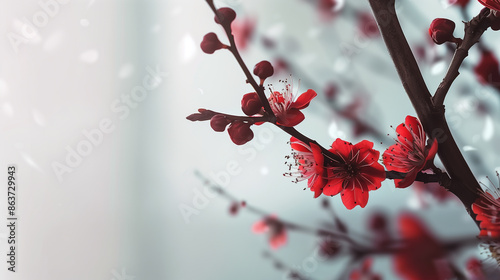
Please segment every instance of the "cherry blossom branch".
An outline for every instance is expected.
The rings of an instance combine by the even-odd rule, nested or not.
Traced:
[[[275,123],[276,121],[276,117],[270,106],[269,102],[265,94],[263,85],[258,85],[254,78],[251,74],[248,68],[245,64],[236,46],[234,37],[232,34],[230,23],[229,24],[221,24],[226,34],[230,44],[228,49],[233,55],[237,61],[239,65],[243,71],[247,79],[247,83],[250,83],[258,95],[261,102],[264,108],[266,114],[270,116],[270,122]],[[215,15],[221,23],[223,22],[222,16],[218,13],[216,8],[212,0],[205,0],[210,7]]]
[[[448,189],[460,199],[468,211],[470,216],[475,220],[475,215],[471,210],[471,206],[478,196],[478,193],[481,189],[470,168],[461,153],[450,131],[444,115],[444,106],[434,106],[431,95],[426,85],[414,56],[409,46],[398,20],[395,9],[395,0],[369,0],[371,6],[389,52],[394,63],[405,90],[416,111],[419,118],[423,125],[424,129],[430,137],[437,139],[439,143],[438,148],[438,154],[452,181]]]
[[[465,23],[465,34],[463,40],[456,49],[450,65],[446,75],[436,91],[433,100],[434,106],[442,106],[446,96],[452,84],[459,74],[459,68],[467,56],[469,51],[479,40],[482,35],[491,24],[491,17],[493,15],[488,8],[484,8],[478,15],[468,22]]]
[[[419,172],[415,180],[424,183],[431,183],[435,182],[446,188],[448,188],[451,183],[451,180],[447,173],[442,172],[440,173],[434,174],[430,174]],[[386,171],[386,178],[389,179],[404,179],[407,173],[403,173],[394,171]]]

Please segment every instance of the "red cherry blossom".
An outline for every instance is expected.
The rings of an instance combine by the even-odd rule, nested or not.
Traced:
[[[433,163],[434,158],[438,148],[438,144],[436,139],[433,140],[431,145],[426,145],[426,135],[421,124],[415,117],[407,116],[404,124],[400,124],[396,129],[398,138],[395,144],[389,147],[383,154],[383,162],[388,170],[407,173],[404,179],[398,179],[394,180],[397,188],[405,188],[411,185],[415,180],[418,173],[426,168]]]
[[[480,3],[488,8],[498,11],[500,11],[500,0],[478,0]]]
[[[310,147],[301,141],[294,137],[291,137],[290,142],[291,146],[294,151],[292,154],[293,163],[289,164],[290,168],[294,165],[299,169],[295,172],[284,173],[285,175],[292,176],[296,177],[295,183],[307,179],[310,190],[314,192],[314,197],[316,198],[321,194],[326,182],[324,175],[324,158],[320,147],[314,143],[310,143]]]
[[[480,195],[473,204],[472,207],[473,212],[477,215],[476,220],[480,222],[480,235],[478,236],[485,237],[500,238],[500,199],[498,191],[493,189],[493,190],[490,189]]]
[[[308,106],[312,99],[318,95],[314,90],[310,89],[303,93],[295,100],[294,99],[293,89],[291,84],[285,84],[285,88],[283,92],[273,91],[269,99],[270,106],[277,118],[277,124],[285,126],[292,127],[302,122],[305,118],[304,114],[300,111]]]
[[[276,215],[272,215],[265,218],[257,222],[253,225],[252,230],[255,233],[268,233],[269,237],[269,241],[271,248],[276,249],[281,247],[286,244],[287,240],[287,235],[285,227],[283,223],[278,219]]]
[[[395,270],[402,279],[413,280],[440,280],[449,279],[450,273],[448,264],[446,263],[445,254],[446,252],[435,238],[415,216],[408,214],[402,214],[398,220],[398,226],[401,237],[405,242],[403,248],[396,253],[393,259],[393,263]]]
[[[382,165],[377,162],[379,158],[380,152],[373,149],[373,143],[369,141],[364,140],[354,145],[353,144],[337,138],[329,151],[339,156],[340,162],[335,161],[327,169],[327,179],[329,180],[323,191],[324,195],[333,196],[341,193],[342,202],[349,210],[358,205],[362,208],[366,206],[369,195],[369,191],[378,189],[385,178],[385,171]]]

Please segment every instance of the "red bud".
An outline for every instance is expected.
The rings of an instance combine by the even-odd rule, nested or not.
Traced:
[[[214,18],[215,22],[222,25],[230,25],[235,18],[236,18],[236,14],[234,10],[230,8],[226,7],[222,7],[224,8],[220,8],[217,10],[217,14]],[[219,20],[220,18],[220,22]]]
[[[228,127],[228,132],[232,141],[236,144],[238,145],[242,145],[248,142],[253,139],[254,135],[252,130],[250,128],[251,124],[247,123],[245,123],[242,121],[235,121]]]
[[[204,53],[211,54],[215,52],[215,51],[220,49],[225,48],[225,45],[220,42],[216,34],[212,32],[210,32],[203,37],[203,40],[200,45],[200,46]]]
[[[270,62],[265,60],[256,64],[254,68],[253,73],[261,79],[261,81],[262,81],[271,76],[274,74],[274,69]]]
[[[455,40],[455,38],[453,34],[455,27],[455,23],[452,21],[448,19],[440,18],[436,18],[438,19],[434,19],[430,26],[429,30],[429,34],[434,42],[439,45],[444,43],[446,42],[450,42]]]
[[[242,110],[246,115],[251,116],[256,114],[260,112],[262,107],[263,106],[257,93],[253,92],[252,93],[248,93],[244,95],[241,101],[241,104]]]
[[[210,124],[213,130],[217,132],[223,132],[228,124],[230,123],[226,118],[224,115],[219,114],[214,116],[213,116],[210,121]]]

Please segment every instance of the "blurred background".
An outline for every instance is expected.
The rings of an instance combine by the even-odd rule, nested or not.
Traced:
[[[312,235],[290,231],[286,246],[272,251],[265,235],[255,235],[250,228],[262,217],[241,209],[236,215],[230,213],[231,201],[211,193],[207,185],[218,184],[238,199],[281,218],[316,229],[331,222],[331,216],[321,208],[321,198],[314,199],[305,182],[294,184],[292,178],[281,176],[286,171],[285,156],[290,155],[289,136],[267,124],[253,128],[256,138],[243,146],[234,145],[226,133],[215,133],[207,123],[191,123],[184,118],[201,107],[240,116],[241,95],[253,91],[230,52],[220,51],[208,56],[198,46],[206,32],[216,32],[223,43],[227,42],[222,29],[214,21],[208,5],[202,0],[133,1],[99,0],[23,0],[0,2],[0,124],[2,132],[0,161],[7,181],[6,166],[16,164],[18,185],[17,273],[8,272],[5,262],[1,270],[2,279],[117,279],[287,279],[287,272],[275,266],[264,251],[312,279],[333,279],[342,272],[347,260],[342,256],[330,262],[317,257],[319,239]],[[233,28],[243,57],[250,70],[260,60],[270,60],[275,67],[275,75],[266,81],[279,90],[284,86],[278,80],[289,79],[298,94],[314,88],[318,95],[304,112],[307,118],[296,128],[327,148],[337,137],[353,142],[369,139],[381,153],[393,143],[394,127],[403,122],[406,115],[415,115],[374,23],[367,1],[278,0],[274,1],[216,0],[216,7],[229,6],[238,13]],[[482,44],[471,51],[446,101],[447,117],[458,142],[478,179],[489,185],[487,174],[498,187],[495,171],[500,166],[497,128],[499,92],[494,83],[483,83],[474,72],[483,50],[490,49],[496,54],[498,35],[489,29],[483,37]],[[379,190],[370,193],[368,205],[363,209],[346,210],[339,197],[328,198],[338,217],[345,221],[351,231],[364,232],[370,215],[378,211],[385,212],[395,232],[396,219],[401,212],[414,211],[437,237],[444,240],[477,235],[476,227],[459,202],[436,187],[420,185],[397,191],[388,179]],[[401,22],[431,91],[435,90],[443,78],[452,54],[449,45],[438,46],[430,41],[427,30],[434,17],[445,17],[457,22],[456,37],[463,36],[463,21],[476,16],[483,6],[473,1],[463,8],[443,0],[397,1]],[[386,279],[396,279],[390,257],[376,258],[372,269]],[[467,258],[479,255],[474,246],[453,258],[462,269]],[[0,229],[0,254],[6,258],[8,231],[3,225]],[[0,196],[0,208],[7,224],[7,199],[5,189]]]

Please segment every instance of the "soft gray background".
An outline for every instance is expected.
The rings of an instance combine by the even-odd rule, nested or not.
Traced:
[[[0,85],[1,171],[10,163],[18,166],[18,273],[6,273],[5,264],[0,267],[2,279],[73,279],[118,280],[123,271],[140,279],[280,279],[284,275],[261,257],[263,250],[269,250],[265,237],[254,235],[249,228],[260,218],[243,211],[236,218],[228,215],[228,202],[218,197],[208,199],[208,204],[187,222],[178,211],[181,205],[193,206],[196,191],[204,191],[204,186],[193,174],[196,169],[208,176],[226,171],[227,165],[238,164],[237,175],[231,176],[227,189],[235,195],[260,208],[290,220],[315,227],[328,218],[310,192],[302,191],[306,183],[293,184],[281,174],[285,171],[284,156],[289,154],[288,136],[266,125],[254,128],[256,139],[241,148],[236,147],[225,133],[214,133],[207,123],[189,123],[184,117],[202,107],[239,115],[240,96],[251,90],[236,63],[226,51],[207,56],[198,48],[203,35],[212,31],[224,38],[207,5],[201,0],[138,1],[94,0],[68,1],[15,52],[8,35],[21,32],[26,17],[28,21],[42,8],[37,0],[1,1],[0,5]],[[234,7],[239,16],[254,16],[257,20],[256,32],[282,41],[281,52],[321,87],[330,80],[351,80],[350,91],[367,91],[372,95],[365,118],[384,133],[394,133],[390,126],[400,124],[405,116],[414,112],[403,92],[380,38],[359,45],[353,16],[342,16],[332,23],[322,23],[313,5],[300,0],[260,1],[227,0],[216,4]],[[496,93],[479,85],[470,71],[464,70],[447,101],[448,116],[454,120],[452,127],[467,155],[480,157],[487,168],[473,166],[478,176],[490,174],[499,166],[495,114],[480,116],[474,113],[478,100],[486,100],[493,111],[499,106]],[[363,230],[366,213],[385,208],[394,218],[399,211],[419,208],[412,189],[396,190],[388,180],[379,191],[371,192],[367,208],[347,211],[336,196],[331,199],[338,214],[354,228]],[[456,8],[447,8],[438,0],[403,1],[399,8],[411,44],[426,44],[428,25],[434,17],[449,17],[457,22],[457,34],[462,34],[461,17]],[[354,142],[349,124],[336,120],[320,95],[305,112],[307,118],[297,128],[326,146],[339,136]],[[442,238],[477,234],[472,222],[456,201],[422,210],[420,214]],[[96,129],[105,118],[111,119],[116,128],[59,182],[53,170],[53,162],[65,162],[67,147],[74,148],[85,139],[81,131]],[[123,121],[111,108],[116,100],[143,82],[148,67],[169,73]],[[315,254],[317,239],[303,234],[289,233],[289,245],[275,252],[277,256],[291,266],[303,270],[304,261]],[[431,58],[421,66],[430,89],[437,88],[447,64]],[[243,55],[250,69],[258,61],[274,57],[255,39]],[[342,261],[332,264],[319,261],[318,267],[306,272],[316,279],[331,279],[339,270]],[[373,270],[392,278],[388,259],[380,259]],[[0,255],[5,256],[7,231],[3,225],[0,229]],[[355,54],[349,60],[341,52],[342,47],[355,45]],[[368,11],[367,1],[350,1],[348,5]],[[382,144],[375,140],[376,148],[382,151],[393,142],[389,136]],[[491,46],[498,42],[490,31],[484,40]],[[0,209],[6,209],[5,191],[0,191]],[[481,7],[472,0],[470,14],[477,14]],[[473,51],[467,61],[472,65],[478,58]],[[444,54],[444,47],[437,47],[431,52]],[[290,72],[298,85],[299,74]],[[305,91],[307,85],[300,85],[299,92]]]

